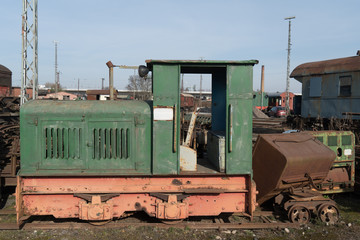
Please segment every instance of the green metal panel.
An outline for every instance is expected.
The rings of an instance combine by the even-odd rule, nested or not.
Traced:
[[[89,137],[91,138],[90,151],[91,154],[89,164],[89,169],[136,169],[137,166],[135,165],[137,148],[133,145],[136,144],[133,125],[133,121],[119,121],[116,119],[105,119],[108,121],[98,120],[89,122]]]
[[[252,92],[252,65],[245,65],[241,66],[229,65],[227,68],[227,121],[226,132],[227,136],[226,147],[226,173],[231,174],[252,174],[252,101],[253,97]]]
[[[314,136],[325,145],[335,152],[337,156],[333,167],[343,166],[347,166],[345,165],[350,163],[347,161],[355,162],[355,138],[354,134],[350,131],[311,131],[307,132]],[[347,152],[351,152],[351,154],[345,154],[346,149],[348,149]],[[344,163],[340,162],[344,160]]]
[[[310,131],[308,132],[314,136],[321,142],[329,148],[336,154],[336,158],[333,164],[330,172],[335,169],[342,169],[343,173],[347,173],[349,178],[347,183],[335,179],[331,182],[324,181],[321,185],[331,185],[330,189],[323,192],[327,194],[332,193],[346,192],[350,192],[354,190],[355,178],[355,135],[350,131]]]
[[[79,115],[79,117],[75,118],[56,120],[47,120],[39,119],[38,131],[40,132],[40,136],[38,139],[42,151],[40,160],[39,169],[83,169],[86,165],[87,152],[85,150],[84,137],[86,134],[86,126]],[[32,145],[30,141],[29,145]]]
[[[179,140],[180,126],[179,122],[180,120],[179,116],[180,102],[179,85],[180,73],[180,69],[179,65],[165,65],[161,64],[154,64],[152,69],[153,73],[153,98],[154,96],[153,105],[153,164],[152,168],[153,174],[177,174],[179,171]],[[154,112],[158,108],[165,108],[172,109],[174,118],[165,120],[158,120],[154,119]]]
[[[20,112],[21,124],[21,168],[20,175],[118,175],[141,174],[150,174],[151,150],[151,108],[147,103],[138,101],[32,101],[23,105]]]

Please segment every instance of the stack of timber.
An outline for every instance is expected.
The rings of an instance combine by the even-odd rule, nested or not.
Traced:
[[[266,134],[281,133],[287,130],[286,127],[286,118],[270,118],[258,109],[254,108],[253,111],[253,130],[252,139],[253,143],[255,142],[259,134]]]

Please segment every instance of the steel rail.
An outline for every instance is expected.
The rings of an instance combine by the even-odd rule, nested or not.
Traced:
[[[210,230],[221,230],[228,229],[226,230],[247,229],[275,229],[294,228],[298,228],[301,226],[297,223],[283,222],[277,222],[270,219],[269,216],[276,216],[276,213],[271,211],[256,211],[253,216],[264,222],[248,222],[244,223],[234,222],[224,222],[224,219],[220,218],[213,218],[211,222],[202,222],[190,220],[181,222],[176,222],[176,224],[172,224],[168,222],[146,222],[146,220],[140,222],[126,221],[125,219],[109,222],[103,225],[99,224],[91,224],[90,222],[74,221],[65,221],[55,222],[43,219],[44,220],[29,222],[25,222],[20,226],[15,223],[0,223],[0,230],[32,230],[37,229],[41,230],[60,229],[72,229],[95,228],[123,228],[131,226],[134,227],[144,227],[171,228],[189,229]],[[14,211],[4,211],[2,214],[14,215]],[[232,215],[238,215],[237,213]]]
[[[111,222],[104,225],[99,226],[91,225],[90,223],[74,222],[63,222],[59,223],[49,222],[38,222],[34,223],[26,223],[20,227],[15,223],[0,223],[0,230],[21,230],[19,229],[28,230],[41,230],[64,229],[75,229],[96,228],[100,229],[107,228],[123,228],[132,226],[133,227],[144,227],[171,228],[189,229],[208,230],[226,230],[249,229],[275,229],[294,228],[298,228],[301,226],[299,224],[289,223],[275,223],[271,222],[261,223],[206,223],[190,222],[178,223],[174,225],[170,224],[162,223],[146,223],[142,222],[138,223],[128,222],[120,223],[122,222]]]

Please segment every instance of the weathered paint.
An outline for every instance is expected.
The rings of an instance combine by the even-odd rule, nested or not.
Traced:
[[[207,152],[209,159],[210,162],[216,167],[217,171],[221,172],[225,172],[226,147],[225,140],[225,132],[219,131],[209,131],[207,135]]]
[[[350,131],[310,131],[306,132],[314,136],[321,142],[329,148],[336,154],[336,158],[330,171],[324,182],[317,185],[324,190],[320,191],[325,194],[328,194],[344,192],[350,192],[354,191],[355,177],[355,138],[354,134]]]
[[[174,121],[153,121],[153,174],[176,174],[180,172],[179,163],[179,140],[180,120],[179,116],[180,92],[180,73],[203,73],[212,74],[212,130],[217,131],[224,131],[226,136],[225,174],[251,174],[252,124],[252,75],[253,65],[257,63],[257,60],[243,61],[224,61],[182,60],[147,60],[147,67],[152,71],[153,77],[153,83],[154,107],[174,107]]]
[[[256,189],[251,179],[252,79],[252,68],[256,61],[159,61],[149,60],[147,65],[152,72],[154,101],[152,105],[138,101],[117,101],[59,102],[49,101],[26,103],[21,111],[22,153],[24,157],[17,194],[19,216],[23,212],[36,215],[52,214],[58,217],[78,217],[89,220],[109,219],[113,216],[121,216],[123,211],[150,209],[149,215],[160,218],[171,219],[202,215],[217,215],[223,212],[241,212],[251,215],[255,208]],[[226,168],[225,173],[213,172],[204,174],[200,177],[191,176],[185,177],[186,173],[180,171],[179,147],[180,131],[180,73],[205,73],[212,74],[213,86],[218,84],[219,88],[213,88],[213,128],[226,132]],[[163,202],[165,193],[169,201],[175,201],[174,195],[186,195],[184,201],[169,205]],[[155,120],[153,110],[166,107],[165,114]],[[124,134],[113,136],[111,129],[125,129]],[[135,202],[133,198],[144,199],[145,208]],[[103,194],[111,200],[101,200]],[[59,201],[64,201],[62,205],[55,205]],[[169,114],[168,109],[172,109],[173,115]],[[168,176],[160,178],[159,174]],[[127,178],[121,175],[132,175]],[[152,211],[156,205],[156,212]],[[87,176],[99,176],[91,178]]]
[[[201,177],[181,177],[171,178],[163,177],[141,178],[111,177],[107,178],[51,178],[47,177],[37,178],[19,177],[19,183],[17,191],[17,207],[20,219],[23,215],[53,215],[57,218],[78,218],[86,220],[104,220],[122,216],[125,211],[144,211],[151,216],[163,219],[181,219],[190,216],[209,216],[218,215],[223,212],[239,212],[252,215],[255,205],[255,189],[249,176],[235,176],[226,178],[213,176],[205,178]],[[175,205],[181,209],[181,213],[173,209],[170,205]],[[105,198],[110,193],[111,197]],[[101,198],[106,199],[101,202]],[[173,201],[174,203],[167,205]],[[159,213],[166,213],[165,215]]]
[[[248,192],[246,180],[247,176],[220,177],[220,176],[195,177],[189,176],[179,176],[177,177],[93,177],[84,177],[80,178],[72,177],[25,177],[21,178],[21,190],[23,194],[57,194],[92,193],[128,193],[145,192],[149,193],[164,192],[182,192],[187,193],[192,192],[196,193],[203,192],[211,193],[232,192]]]
[[[155,198],[148,194],[123,194],[105,202],[107,208],[110,214],[104,216],[99,214],[102,217],[90,217],[96,215],[90,213],[89,206],[84,209],[86,202],[72,195],[27,195],[23,197],[24,215],[52,215],[56,218],[78,218],[84,220],[107,220],[121,217],[126,211],[145,211],[149,216],[156,217],[160,219],[183,219],[189,216],[217,216],[223,213],[231,212],[232,213],[244,213],[246,205],[245,193],[224,193],[216,195],[210,194],[206,194],[190,196],[178,204],[185,206],[186,212],[178,216],[168,216],[160,214],[159,211],[164,212],[165,203],[157,203]]]
[[[113,175],[150,174],[158,175],[180,174],[179,158],[180,134],[180,73],[209,73],[213,75],[213,108],[212,119],[213,130],[224,131],[226,135],[226,169],[225,174],[251,174],[251,135],[252,123],[251,119],[252,93],[252,68],[256,61],[160,61],[152,60],[147,63],[153,74],[153,107],[147,103],[139,101],[94,102],[84,101],[69,102],[49,101],[36,101],[25,104],[21,110],[21,152],[22,158],[21,175],[94,175],[99,174]],[[173,119],[156,120],[153,111],[160,108],[171,109]]]
[[[252,91],[252,65],[244,66],[227,65],[227,101],[226,124],[226,173],[231,174],[252,174],[252,98],[253,100]]]
[[[153,118],[153,134],[152,138],[153,144],[153,157],[152,166],[153,174],[157,175],[160,174],[176,174],[180,171],[179,160],[179,146],[180,144],[178,140],[180,135],[180,97],[179,92],[180,67],[177,65],[163,66],[165,65],[154,65],[152,70],[153,72],[153,107],[160,107],[171,108],[173,112],[173,119],[170,121],[155,121]]]
[[[28,102],[23,105],[20,112],[21,124],[21,168],[20,175],[118,175],[141,174],[150,174],[151,144],[149,140],[151,135],[151,113],[150,107],[147,103],[138,101],[54,101],[46,101],[42,100]]]
[[[197,169],[197,151],[187,146],[181,145],[180,148],[180,170],[183,171],[196,171]]]

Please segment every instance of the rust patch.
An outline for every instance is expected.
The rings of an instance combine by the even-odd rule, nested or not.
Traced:
[[[182,185],[182,182],[181,181],[177,179],[173,179],[172,184],[178,186]]]

